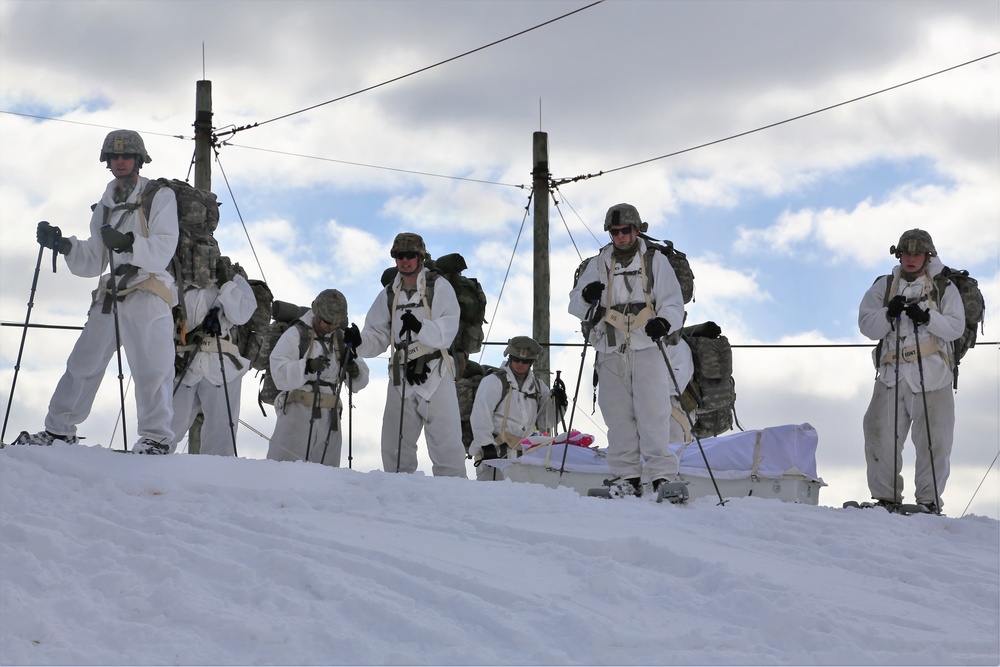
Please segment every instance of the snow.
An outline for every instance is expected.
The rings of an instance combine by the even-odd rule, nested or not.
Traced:
[[[693,499],[688,506],[659,505],[647,499],[603,500],[533,484],[491,483],[329,468],[313,464],[184,455],[148,457],[119,454],[97,446],[5,447],[0,454],[0,664],[964,664],[997,664],[1000,659],[999,523],[990,517],[897,516],[878,510],[843,509],[760,499]]]

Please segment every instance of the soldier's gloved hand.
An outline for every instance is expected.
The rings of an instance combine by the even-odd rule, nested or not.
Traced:
[[[644,328],[646,335],[655,340],[664,336],[670,331],[670,325],[668,321],[661,317],[657,317],[649,319]]]
[[[428,365],[424,363],[422,359],[418,359],[413,361],[408,362],[406,370],[406,378],[409,383],[413,385],[420,385],[426,382],[429,375],[430,369]],[[421,370],[417,370],[419,365]]]
[[[219,289],[232,278],[228,265],[221,257],[216,264],[216,285]]]
[[[491,444],[482,447],[482,456],[483,460],[491,460],[500,458],[500,457],[496,444]]]
[[[356,380],[360,374],[360,369],[357,362],[353,358],[346,364],[346,371],[352,380]]]
[[[422,324],[418,318],[409,311],[405,311],[401,317],[402,325],[399,335],[404,336],[409,332],[416,334],[421,330]]]
[[[344,332],[344,341],[346,345],[352,348],[356,348],[361,345],[362,341],[361,335],[357,325],[352,323]]]
[[[564,384],[561,380],[557,380],[554,384],[551,390],[551,394],[552,400],[555,405],[560,411],[568,407],[568,398]]]
[[[918,326],[927,324],[930,319],[930,315],[929,310],[921,308],[918,304],[914,303],[906,307],[905,310],[906,315],[913,321],[914,325]]]
[[[326,356],[318,356],[320,357],[311,358],[307,360],[305,368],[307,374],[316,373],[320,373],[326,370],[330,365],[330,359]]]
[[[584,287],[581,294],[583,299],[588,303],[593,303],[599,300],[605,288],[604,284],[598,281],[594,281]]]
[[[134,236],[133,232],[123,233],[109,226],[105,226],[101,228],[101,235],[105,246],[118,253],[131,251],[134,240]]]
[[[216,306],[211,309],[205,317],[201,325],[204,335],[209,336],[221,336],[221,325],[219,319],[219,307]]]
[[[42,221],[38,223],[36,234],[36,239],[41,246],[58,251],[58,252],[67,256],[71,248],[71,244],[69,240],[62,238],[60,227],[50,225],[47,221]]]
[[[890,321],[899,317],[905,308],[906,300],[903,295],[895,295],[889,302],[887,308],[887,317]]]

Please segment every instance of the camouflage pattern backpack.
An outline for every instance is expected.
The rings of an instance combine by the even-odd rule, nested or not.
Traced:
[[[713,437],[732,429],[734,422],[742,430],[735,413],[736,392],[732,361],[732,349],[727,337],[721,335],[709,336],[704,333],[706,329],[715,333],[720,330],[712,322],[705,325],[695,325],[681,329],[681,336],[690,346],[694,362],[694,374],[688,386],[682,391],[681,404],[686,411],[695,413],[693,433],[699,437]]]
[[[181,180],[160,178],[149,182],[141,195],[143,211],[148,221],[154,196],[161,187],[169,187],[176,196],[179,227],[178,245],[168,270],[177,282],[178,294],[183,294],[185,289],[192,285],[203,288],[214,284],[217,263],[222,255],[213,234],[219,223],[219,203],[215,194],[209,191],[198,189]]]

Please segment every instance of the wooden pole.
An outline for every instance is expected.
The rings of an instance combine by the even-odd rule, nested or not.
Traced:
[[[547,133],[539,131],[533,133],[533,193],[534,215],[533,258],[533,337],[542,347],[542,352],[534,366],[535,375],[540,380],[551,386],[550,356],[549,352],[550,332],[550,276],[549,253],[549,184],[550,176],[548,158]]]
[[[196,83],[196,112],[194,124],[195,147],[194,156],[194,187],[201,189],[211,191],[212,125],[212,90],[210,81],[201,80]],[[199,413],[188,432],[188,453],[193,454],[200,454],[200,437],[205,415]]]
[[[194,187],[205,190],[211,190],[212,125],[212,89],[210,81],[201,80],[196,83],[196,114],[194,124],[195,147],[194,156]]]

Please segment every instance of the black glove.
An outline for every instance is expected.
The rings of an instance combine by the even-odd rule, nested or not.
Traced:
[[[605,288],[604,284],[598,281],[595,281],[583,287],[582,294],[583,299],[588,303],[594,303],[599,300]]]
[[[426,382],[429,375],[430,369],[423,359],[419,359],[408,362],[406,370],[406,378],[409,383],[413,385],[420,385]]]
[[[405,311],[401,317],[402,325],[399,335],[404,336],[409,332],[416,334],[421,330],[422,324],[418,318],[409,311]]]
[[[356,348],[361,345],[362,341],[360,332],[356,324],[351,324],[344,332],[344,343],[351,348]]]
[[[215,306],[210,310],[202,322],[202,330],[205,336],[221,336],[221,326],[218,315],[219,313],[219,307]]]
[[[560,380],[556,380],[551,390],[551,397],[558,410],[563,411],[568,405],[568,398],[564,383]]]
[[[661,317],[656,317],[649,320],[643,329],[646,335],[655,340],[665,336],[670,330],[670,325],[668,321]]]
[[[903,295],[895,295],[889,302],[887,308],[887,317],[890,321],[899,317],[904,310],[906,300]]]
[[[353,358],[346,364],[346,373],[350,376],[352,380],[356,380],[360,374],[360,369],[357,362]]]
[[[491,460],[500,458],[500,456],[496,445],[490,445],[482,446],[482,460]]]
[[[105,246],[118,253],[131,251],[134,240],[134,235],[132,232],[122,233],[109,226],[105,226],[101,228],[101,235]]]
[[[928,309],[922,309],[918,304],[914,303],[909,305],[905,309],[905,313],[913,322],[915,326],[924,325],[930,321],[930,314]]]
[[[44,247],[55,250],[67,256],[71,248],[71,244],[69,240],[62,238],[60,227],[50,225],[47,221],[42,221],[38,223],[36,234],[36,238],[39,244]]]
[[[326,370],[330,365],[330,359],[325,356],[318,356],[320,357],[311,358],[307,360],[305,369],[307,374],[314,373],[320,373]]]
[[[216,267],[216,285],[220,288],[231,279],[230,269],[229,268],[224,260],[220,258],[217,262]]]

